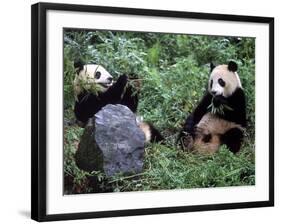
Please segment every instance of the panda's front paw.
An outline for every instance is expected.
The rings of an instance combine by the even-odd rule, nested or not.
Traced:
[[[191,151],[192,147],[193,147],[194,141],[192,135],[189,133],[183,132],[182,134],[181,132],[180,142],[183,150],[186,151]]]
[[[120,84],[126,85],[126,84],[128,80],[128,76],[124,74],[125,75],[122,75],[118,78],[117,83],[121,83]]]
[[[214,107],[219,107],[221,104],[220,99],[218,97],[214,97],[212,102],[213,102]]]
[[[213,99],[213,103],[214,107],[218,107],[223,104],[226,104],[226,99],[222,96],[215,96]]]

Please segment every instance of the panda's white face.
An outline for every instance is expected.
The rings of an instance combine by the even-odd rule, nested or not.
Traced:
[[[103,66],[94,64],[87,64],[89,65],[84,65],[84,69],[80,71],[79,76],[89,83],[95,82],[93,83],[99,84],[105,88],[107,88],[112,85],[113,81],[113,77],[110,74]]]
[[[232,95],[234,91],[238,88],[242,88],[239,76],[238,76],[237,72],[228,70],[228,65],[219,65],[212,70],[209,81],[208,88],[209,93],[213,95],[213,96],[217,96],[221,95],[225,97],[228,97]]]
[[[96,91],[101,92],[102,92],[106,91],[109,87],[113,85],[113,78],[110,74],[103,66],[94,64],[88,64],[83,66],[83,69],[78,72],[75,77],[74,82],[74,90],[76,97],[83,89],[87,90],[91,90],[92,88],[96,88]]]

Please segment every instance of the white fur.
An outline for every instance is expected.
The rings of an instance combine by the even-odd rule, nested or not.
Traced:
[[[84,65],[83,69],[77,74],[75,75],[74,84],[74,92],[76,97],[81,93],[83,89],[90,90],[94,85],[99,84],[101,88],[99,90],[104,91],[113,84],[112,78],[113,78],[111,75],[103,66],[94,64],[86,64],[88,65]],[[97,72],[101,72],[101,76],[97,79],[96,80],[95,75]]]
[[[145,142],[147,143],[151,141],[151,136],[152,138],[151,133],[151,131],[150,126],[146,123],[142,121],[138,121],[137,123],[139,127],[143,132],[145,136]]]
[[[234,91],[238,88],[242,88],[241,82],[237,72],[233,72],[228,70],[228,66],[226,65],[220,65],[216,67],[215,67],[211,73],[209,81],[208,89],[211,94],[213,90],[214,91],[216,92],[216,95],[223,95],[224,97],[228,97],[232,95]],[[223,87],[218,83],[219,78],[223,79],[225,83],[225,86]],[[213,82],[212,88],[210,88],[211,79]]]
[[[216,152],[219,148],[222,143],[220,137],[220,136],[224,134],[228,131],[233,128],[237,128],[243,131],[243,129],[241,125],[222,119],[211,113],[206,113],[202,118],[198,124],[196,126],[196,136],[194,140],[193,147],[195,148],[192,150],[196,150],[200,153],[205,154],[212,154]],[[206,135],[210,135],[209,134],[212,136],[209,142],[204,142],[203,139]]]
[[[87,64],[89,65],[84,65],[84,68],[81,72],[80,70],[79,76],[86,76],[88,78],[95,80],[95,83],[110,84],[112,83],[108,81],[108,78],[112,78],[112,76],[110,74],[103,66],[94,64]],[[95,74],[98,72],[102,73],[99,79],[95,79]]]

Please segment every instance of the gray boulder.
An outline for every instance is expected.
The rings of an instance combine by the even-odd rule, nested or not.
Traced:
[[[115,105],[109,104],[102,108],[87,125],[82,136],[76,155],[76,162],[79,167],[87,171],[99,170],[104,172],[108,177],[119,173],[137,173],[142,172],[145,141],[144,133],[141,131],[136,122],[136,116],[130,109],[125,106],[119,104]]]

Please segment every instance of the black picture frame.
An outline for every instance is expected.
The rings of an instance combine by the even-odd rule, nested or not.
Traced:
[[[42,3],[32,4],[31,19],[31,24],[32,28],[31,33],[31,51],[32,99],[31,117],[32,125],[32,139],[31,172],[32,176],[31,185],[31,218],[38,221],[49,221],[108,217],[140,215],[170,213],[200,211],[259,207],[274,206],[274,18],[266,17],[261,17],[202,13],[175,11],[154,10],[146,9],[110,7],[67,4]],[[54,214],[50,215],[46,213],[46,143],[46,130],[47,126],[46,115],[46,37],[46,14],[48,10],[57,10],[81,12],[85,12],[89,13],[94,12],[129,15],[184,18],[208,20],[261,23],[269,25],[269,116],[268,124],[269,128],[269,200],[265,201],[261,201],[237,203],[214,204],[189,206],[164,207],[154,208],[143,208],[127,210],[104,211],[60,214]]]

